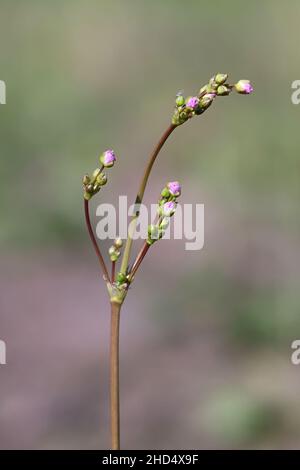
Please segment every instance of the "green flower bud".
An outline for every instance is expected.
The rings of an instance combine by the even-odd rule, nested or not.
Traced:
[[[204,93],[208,92],[208,85],[205,85],[201,88],[200,89],[198,95],[202,95]]]
[[[127,276],[120,272],[120,273],[117,274],[116,280],[118,284],[122,284],[126,283],[127,279]]]
[[[230,91],[230,89],[224,85],[220,85],[217,89],[217,95],[220,96],[224,96],[229,95]]]
[[[173,114],[172,119],[171,121],[174,126],[176,126],[180,125],[179,113],[177,109]]]
[[[164,188],[163,189],[161,193],[161,196],[164,198],[168,198],[170,196],[170,192],[168,188],[166,187]]]
[[[187,121],[187,120],[189,116],[188,112],[185,110],[184,110],[180,113],[179,117],[179,121],[181,125],[182,124]]]
[[[88,174],[87,174],[83,176],[83,180],[82,180],[84,185],[86,185],[90,183],[90,178]]]
[[[215,77],[215,82],[219,85],[221,85],[225,83],[228,78],[228,74],[226,74],[218,73]]]
[[[109,255],[112,262],[113,262],[117,261],[120,255],[120,251],[116,249],[116,247],[115,246],[111,246],[109,249]]]
[[[114,246],[111,246],[109,249],[109,254],[110,256],[115,253],[116,249]]]
[[[213,77],[209,80],[208,91],[208,92],[213,91],[215,91],[217,89],[218,85],[216,82],[215,77]]]
[[[114,254],[110,255],[110,258],[112,262],[116,262],[119,259],[120,255],[120,251],[115,251]]]
[[[186,102],[185,101],[184,97],[180,94],[176,97],[176,101],[175,102],[177,107],[184,106],[182,105]]]
[[[121,248],[123,246],[123,242],[121,238],[117,238],[116,240],[115,238],[114,245],[116,248]]]
[[[159,230],[157,225],[152,224],[148,226],[148,240],[149,238],[152,242],[157,240],[159,237]]]
[[[96,181],[100,186],[104,186],[107,182],[107,176],[103,173],[102,172],[97,176]]]
[[[169,225],[169,218],[165,217],[166,218],[163,218],[159,226],[160,229],[165,230],[166,230]]]
[[[172,120],[172,124],[176,126],[182,125],[188,119],[188,115],[184,109],[186,108],[183,108],[183,110],[179,112],[179,110],[176,110],[173,115]]]
[[[215,93],[207,93],[207,94],[200,98],[200,106],[202,109],[206,109],[210,106],[213,101],[215,97]]]

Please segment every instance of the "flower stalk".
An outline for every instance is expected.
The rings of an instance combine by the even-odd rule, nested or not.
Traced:
[[[111,302],[111,320],[110,343],[110,415],[111,437],[111,450],[120,450],[120,411],[119,388],[119,340],[120,318],[121,304],[115,302]]]
[[[240,94],[246,95],[252,93],[253,88],[249,80],[240,80],[232,85],[227,82],[228,78],[227,74],[218,73],[210,79],[208,83],[201,87],[197,95],[184,98],[183,93],[178,93],[175,100],[175,106],[170,125],[166,129],[150,155],[142,177],[135,201],[134,212],[128,228],[128,234],[119,272],[117,269],[117,264],[121,255],[123,241],[117,237],[108,252],[111,263],[111,273],[109,274],[107,267],[95,237],[90,218],[89,207],[89,200],[98,193],[107,182],[107,175],[103,172],[113,167],[117,159],[114,151],[110,149],[103,152],[100,156],[100,168],[96,168],[90,177],[87,173],[83,178],[83,192],[85,219],[88,232],[100,265],[101,270],[109,295],[111,307],[110,352],[110,416],[111,450],[120,450],[120,408],[119,385],[119,346],[120,314],[122,305],[136,274],[150,247],[157,241],[162,238],[169,223],[176,210],[177,199],[181,194],[181,186],[178,181],[169,182],[163,189],[158,202],[156,219],[148,228],[148,235],[130,269],[129,266],[133,240],[140,208],[152,168],[160,152],[167,140],[176,128],[195,116],[202,115],[213,103],[219,97],[228,96],[234,90]]]
[[[107,268],[99,247],[94,234],[91,223],[89,211],[89,203],[87,199],[84,199],[84,208],[86,224],[90,238],[96,253],[96,255],[99,261],[103,275],[103,277],[104,281],[109,282],[110,280]]]

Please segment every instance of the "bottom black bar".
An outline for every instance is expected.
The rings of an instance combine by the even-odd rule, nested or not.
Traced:
[[[272,463],[281,464],[285,469],[287,464],[299,461],[300,454],[296,451],[269,451],[257,450],[251,451],[247,450],[243,451],[224,450],[220,451],[216,450],[178,450],[166,451],[160,450],[152,451],[140,451],[136,450],[118,451],[37,451],[30,450],[26,451],[3,451],[0,451],[0,464],[14,464],[22,466],[25,464],[36,465],[43,469],[47,465],[52,466],[58,464],[63,464],[67,469],[69,465],[75,468],[98,468],[101,466],[107,467],[109,465],[120,465],[125,468],[137,468],[143,465],[192,466],[201,466],[209,464],[213,464],[221,466],[228,464],[268,464]]]

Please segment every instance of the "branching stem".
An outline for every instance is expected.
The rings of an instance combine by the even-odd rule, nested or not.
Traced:
[[[135,212],[129,225],[128,236],[125,247],[120,272],[126,274],[129,262],[130,255],[133,241],[133,235],[135,231],[137,223],[137,219],[139,215],[139,207],[142,202],[146,186],[154,163],[161,149],[168,138],[177,126],[171,124],[164,133],[151,154],[142,179],[139,190],[136,197],[135,204]]]

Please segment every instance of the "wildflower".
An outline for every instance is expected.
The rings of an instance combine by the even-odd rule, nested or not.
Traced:
[[[199,98],[196,96],[192,96],[194,97],[189,97],[186,101],[186,106],[191,109],[194,110],[199,106]]]
[[[174,182],[169,182],[167,185],[167,187],[169,191],[172,196],[176,196],[176,197],[180,196],[181,192],[181,186],[179,182],[177,181],[172,181]]]
[[[241,94],[249,94],[253,92],[253,87],[250,82],[249,80],[239,80],[234,86],[236,91]]]
[[[100,157],[100,161],[104,167],[105,167],[109,168],[113,166],[115,161],[116,161],[116,157],[114,151],[110,149],[108,150],[106,150]]]

